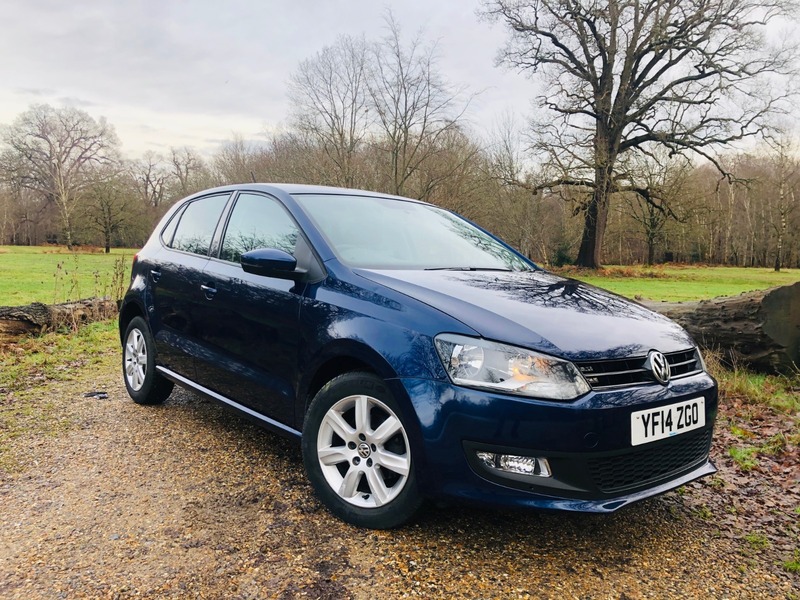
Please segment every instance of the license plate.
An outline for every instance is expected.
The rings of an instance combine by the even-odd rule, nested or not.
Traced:
[[[656,408],[633,412],[631,416],[631,444],[634,446],[652,442],[681,434],[695,429],[702,428],[705,424],[704,398],[698,398]]]

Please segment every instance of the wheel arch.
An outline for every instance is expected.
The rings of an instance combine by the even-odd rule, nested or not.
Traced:
[[[141,306],[135,301],[131,301],[122,304],[118,317],[118,321],[120,341],[124,343],[124,335],[130,321],[137,316],[143,318],[146,322],[145,312]]]
[[[416,448],[398,402],[382,378],[373,373],[351,372],[333,380],[333,385],[324,387],[311,404],[301,444],[306,471],[316,494],[332,513],[357,526],[382,529],[400,526],[413,517],[424,501],[417,484]],[[391,415],[397,418],[388,430],[382,428]]]
[[[310,368],[302,369],[305,374],[299,389],[296,419],[296,430],[303,432],[305,419],[310,403],[323,386],[336,377],[346,373],[360,371],[374,374],[383,380],[396,401],[404,419],[409,438],[415,449],[417,459],[414,467],[419,476],[423,476],[427,458],[425,450],[421,422],[413,401],[409,396],[397,373],[386,358],[366,344],[352,339],[348,340],[338,340],[327,347],[313,360],[308,363]]]
[[[300,405],[301,414],[298,415],[298,422],[301,426],[309,406],[314,397],[324,385],[336,377],[349,372],[360,371],[372,373],[380,377],[385,381],[396,378],[397,374],[386,359],[367,345],[354,340],[337,340],[330,344],[313,359],[309,363],[309,368],[303,370],[305,374],[300,383],[298,396],[301,400]]]

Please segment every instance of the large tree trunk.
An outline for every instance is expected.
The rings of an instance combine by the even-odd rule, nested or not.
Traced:
[[[601,181],[593,192],[593,196],[585,210],[583,235],[578,255],[575,262],[576,266],[595,269],[602,268],[601,259],[602,247],[608,213],[608,205],[610,193],[610,186],[607,181]]]
[[[655,236],[648,234],[647,237],[647,266],[651,266],[654,264],[655,254]]]
[[[592,199],[586,208],[582,238],[577,258],[575,262],[576,266],[588,268],[596,269],[601,267],[599,256],[602,240],[599,240],[598,227],[597,228],[599,207],[597,197],[599,192],[595,191]]]
[[[651,308],[677,321],[693,336],[696,342],[705,348],[721,352],[723,361],[731,365],[741,365],[760,372],[792,374],[800,368],[800,282],[791,285],[746,293],[733,297],[722,297],[696,302],[670,303],[645,303]]]
[[[595,269],[601,268],[603,242],[607,221],[610,196],[613,188],[613,175],[616,158],[616,152],[612,147],[610,133],[607,123],[608,117],[597,121],[594,139],[595,179],[592,197],[585,209],[583,234],[577,258],[575,262],[576,266]],[[602,101],[606,113],[610,112],[610,97]]]
[[[40,303],[33,303],[25,306],[9,307],[0,307],[0,346],[12,343],[27,335],[35,335],[63,328],[75,329],[78,325],[109,318],[117,313],[117,303],[111,300],[94,298],[56,305],[47,305]]]

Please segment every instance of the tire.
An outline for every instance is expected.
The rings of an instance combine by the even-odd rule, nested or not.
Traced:
[[[397,404],[382,379],[372,374],[356,372],[337,377],[324,386],[314,398],[306,416],[302,437],[303,460],[308,477],[318,497],[333,514],[349,524],[372,529],[390,529],[407,523],[421,507],[422,499],[418,490],[407,427]]]
[[[137,316],[132,319],[128,325],[124,337],[122,358],[123,378],[128,392],[134,402],[144,405],[151,405],[163,403],[170,394],[173,388],[173,383],[158,373],[155,368],[155,344],[147,324],[142,318]]]

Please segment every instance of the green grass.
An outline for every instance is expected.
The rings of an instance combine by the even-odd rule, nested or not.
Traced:
[[[695,510],[695,514],[702,520],[708,520],[713,517],[713,513],[707,505],[703,504]]]
[[[738,447],[731,447],[729,450],[729,455],[741,470],[745,472],[752,470],[758,465],[756,458],[758,449],[754,447],[748,447],[744,448]]]
[[[781,375],[769,375],[753,373],[741,368],[727,369],[719,362],[719,357],[712,352],[705,353],[707,366],[718,381],[721,395],[721,402],[740,406],[739,417],[745,421],[730,424],[731,433],[742,442],[728,449],[728,454],[734,461],[740,470],[747,472],[757,468],[759,456],[774,456],[783,454],[789,446],[800,446],[800,421],[797,417],[800,412],[800,373],[789,376]],[[750,422],[764,409],[780,415],[786,425],[786,430],[765,438],[760,438],[750,430]]]
[[[757,532],[752,532],[744,536],[746,540],[753,550],[763,550],[769,547],[770,544],[768,538],[764,534]]]
[[[24,305],[36,301],[50,304],[94,296],[117,297],[126,286],[135,249],[113,249],[109,256],[96,249],[82,249],[72,252],[58,246],[23,247],[19,246],[0,246],[0,306]],[[751,268],[660,265],[652,268],[610,266],[599,271],[590,271],[568,268],[560,271],[565,275],[596,285],[627,297],[660,301],[681,301],[702,299],[788,284],[800,281],[800,270],[794,269],[776,273],[771,269]]]
[[[778,433],[769,437],[760,444],[745,446],[733,446],[729,448],[728,454],[742,471],[749,471],[758,466],[758,456],[775,456],[783,454],[789,446],[796,446],[800,441],[800,424],[794,421],[788,434]],[[787,415],[787,421],[793,418]]]
[[[753,373],[741,368],[728,369],[722,366],[718,357],[711,351],[704,353],[706,363],[712,374],[716,377],[727,396],[742,399],[747,403],[768,407],[789,417],[800,413],[800,373],[790,376]],[[746,431],[742,430],[733,434],[743,438],[750,437]]]
[[[783,565],[786,570],[793,573],[800,573],[800,549],[796,549],[794,552],[794,559],[785,561]]]
[[[81,250],[70,252],[63,247],[55,246],[25,247],[21,246],[0,246],[0,306],[14,306],[37,302],[50,304],[90,297],[107,297],[117,298],[127,286],[132,259],[136,249],[113,249],[110,254],[95,251]]]
[[[568,268],[561,271],[564,275],[578,279],[627,297],[641,299],[659,301],[689,301],[716,297],[737,295],[743,292],[790,284],[800,281],[800,269],[785,269],[778,273],[771,269],[765,268],[716,267],[704,266],[660,265],[652,268],[610,266],[598,271],[581,270]]]
[[[4,350],[0,347],[0,389],[15,391],[24,391],[33,383],[41,383],[70,380],[87,367],[92,368],[108,358],[112,354],[119,354],[119,337],[116,318],[89,324],[65,335],[57,332],[37,337],[23,338],[13,345]]]

